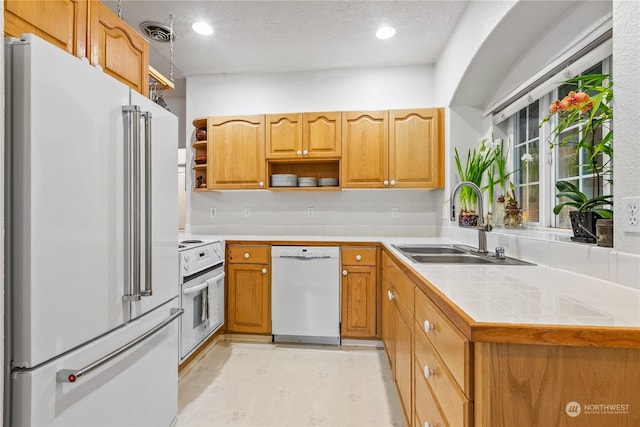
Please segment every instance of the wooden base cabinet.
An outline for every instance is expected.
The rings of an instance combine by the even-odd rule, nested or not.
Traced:
[[[514,344],[502,343],[475,343],[476,390],[475,409],[476,427],[506,427],[517,426],[540,427],[554,426],[559,427],[640,427],[640,348],[610,348]]]
[[[359,247],[342,247],[341,252],[342,265],[341,314],[341,336],[345,338],[375,338],[377,330],[377,283],[377,248]]]
[[[271,328],[270,246],[266,245],[229,245],[227,256],[227,331],[239,333],[270,334]]]
[[[415,284],[383,253],[382,261],[383,269],[383,341],[389,357],[391,369],[407,424],[410,426],[414,417],[413,383],[414,323],[413,319],[414,305],[414,290]]]

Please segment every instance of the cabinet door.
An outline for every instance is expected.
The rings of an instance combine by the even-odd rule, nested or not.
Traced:
[[[408,424],[410,426],[413,418],[412,384],[413,386],[413,319],[408,309],[401,300],[396,298],[394,308],[394,332],[395,354],[395,363],[394,370],[396,383]]]
[[[364,266],[343,266],[342,288],[341,336],[345,337],[362,338],[374,338],[376,334],[376,267]]]
[[[303,158],[302,129],[302,114],[288,114],[266,115],[266,153],[268,158],[276,159],[279,158]]]
[[[303,113],[303,156],[310,158],[333,158],[340,157],[341,151],[341,112],[325,112],[321,113]]]
[[[145,38],[138,33],[100,1],[91,1],[90,47],[92,64],[100,65],[105,72],[148,98],[149,92],[148,76],[149,70],[149,45]]]
[[[264,188],[265,170],[264,115],[228,117],[211,117],[209,121],[208,140],[208,177],[207,181],[208,189],[255,189]]]
[[[388,111],[370,111],[368,112],[343,112],[342,117],[342,187],[351,188],[382,188],[388,185]]]
[[[228,264],[228,290],[227,313],[228,322],[227,330],[231,332],[266,334],[271,332],[270,293],[270,277],[267,264]]]
[[[394,343],[394,304],[393,300],[394,296],[393,291],[393,285],[387,276],[383,271],[382,280],[381,308],[382,324],[382,339],[390,362],[392,374],[394,371],[395,346]]]
[[[442,109],[434,108],[432,109],[410,110],[390,111],[389,164],[389,175],[390,181],[395,187],[406,188],[444,188],[443,130],[442,121],[443,113]]]
[[[75,56],[82,57],[87,56],[88,0],[31,1],[19,0],[4,0],[4,35],[19,38],[24,33],[32,33],[66,51]]]

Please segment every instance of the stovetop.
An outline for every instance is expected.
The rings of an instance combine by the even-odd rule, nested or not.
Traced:
[[[187,249],[193,248],[207,244],[211,243],[213,242],[206,242],[201,240],[191,239],[189,240],[185,240],[181,241],[178,243],[178,247],[179,251],[181,251]]]

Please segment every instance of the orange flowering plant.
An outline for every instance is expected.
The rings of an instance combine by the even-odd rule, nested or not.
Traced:
[[[544,118],[541,124],[549,121],[552,115],[558,114],[558,121],[556,127],[552,130],[550,145],[559,144],[564,145],[571,141],[577,141],[576,150],[585,149],[587,153],[586,164],[598,178],[608,175],[607,179],[611,181],[611,168],[613,156],[613,130],[612,126],[613,112],[612,102],[613,96],[613,84],[608,74],[587,74],[564,81],[568,84],[575,85],[575,90],[571,92],[561,100],[554,101],[549,108],[550,114]],[[608,157],[604,158],[600,154],[604,154]]]
[[[612,195],[601,195],[601,177],[612,183],[613,137],[612,123],[613,119],[613,84],[609,74],[587,74],[570,79],[564,82],[575,86],[575,90],[570,92],[561,100],[554,101],[549,108],[550,114],[544,118],[541,124],[549,121],[552,115],[558,114],[557,126],[552,130],[550,145],[575,143],[576,150],[584,149],[587,153],[585,165],[596,175],[597,194],[589,200],[571,181],[556,181],[557,196],[562,202],[554,206],[554,214],[558,215],[563,207],[575,207],[579,212],[592,211],[602,218],[612,218],[613,210],[598,208],[599,206],[612,205]]]

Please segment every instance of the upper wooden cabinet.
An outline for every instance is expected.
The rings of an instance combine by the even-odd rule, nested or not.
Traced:
[[[265,116],[261,115],[254,116],[224,117],[208,117],[207,146],[207,189],[258,189],[265,188]]]
[[[4,5],[4,32],[6,36],[19,37],[24,33],[32,33],[77,57],[87,57],[92,65],[100,65],[104,72],[122,82],[145,96],[149,96],[149,42],[99,0],[5,0]]]
[[[408,110],[393,110],[389,112],[390,129],[389,138],[389,182],[395,181],[395,186],[405,188],[444,188],[444,157],[443,119],[444,113],[441,108],[430,108],[432,109]]]
[[[343,170],[342,186],[354,188],[442,188],[444,184],[443,131],[443,110],[438,108],[430,109],[343,113]]]
[[[324,112],[318,113],[273,114],[266,116],[266,151],[268,159],[302,159],[335,158],[339,157],[341,152],[341,119],[341,112]]]
[[[87,56],[87,41],[89,12],[88,0],[60,0],[56,1],[4,0],[4,35],[18,38],[24,33],[32,33],[43,39],[76,56],[81,57]]]
[[[100,1],[91,1],[91,11],[90,41],[91,63],[100,65],[106,73],[146,96],[149,95],[148,75],[149,71],[149,46],[146,40]]]
[[[385,187],[384,181],[388,181],[388,152],[389,148],[388,139],[388,111],[368,111],[366,112],[343,112],[342,117],[342,163],[343,161],[341,187],[370,188],[381,188]]]

